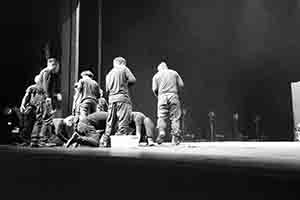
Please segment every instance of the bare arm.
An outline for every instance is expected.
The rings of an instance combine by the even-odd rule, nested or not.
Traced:
[[[100,94],[100,89],[98,84],[95,80],[96,84],[95,82],[96,85],[95,90],[95,96],[98,100],[99,99],[101,95]]]
[[[136,79],[132,72],[131,72],[129,68],[126,68],[126,75],[128,83],[128,85],[132,85],[136,83]]]
[[[158,97],[158,87],[157,82],[155,76],[154,76],[152,80],[152,90],[156,97],[157,95]]]
[[[178,79],[177,77],[178,83],[179,88],[183,89],[184,85],[184,83],[182,79],[178,73],[178,77],[177,75]]]
[[[31,90],[27,89],[25,94],[22,100],[20,108],[20,111],[23,112],[25,111],[25,107],[28,102],[29,102],[30,98],[30,91]]]
[[[148,117],[147,116],[144,120],[144,124],[146,132],[147,137],[153,138],[153,134],[155,129],[155,126],[152,120]]]
[[[142,122],[143,124],[142,120],[143,121],[140,116],[136,116],[138,117],[134,117],[134,120],[133,118],[136,128],[136,134],[140,139],[142,136]]]
[[[109,93],[108,82],[108,74],[105,79],[105,90],[107,94]]]

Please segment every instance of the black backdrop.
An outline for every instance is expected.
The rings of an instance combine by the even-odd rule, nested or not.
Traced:
[[[1,71],[1,106],[10,105],[9,106],[20,105],[22,97],[25,93],[25,89],[30,85],[34,83],[34,77],[40,70],[46,66],[46,62],[43,50],[44,45],[48,42],[50,42],[52,46],[59,49],[59,10],[58,1],[46,1],[32,0],[28,1],[7,1],[3,2],[0,16],[1,20],[0,42],[1,44],[1,57],[0,61]],[[59,55],[59,50],[57,52]]]
[[[137,1],[103,0],[103,63],[102,80],[111,66],[112,60],[115,56],[123,56],[128,60],[128,64],[137,77],[137,84],[132,90],[134,108],[144,112],[155,120],[156,110],[156,101],[151,91],[151,80],[157,65],[162,59],[166,59],[169,65],[180,73],[185,82],[184,105],[187,110],[186,121],[186,132],[205,135],[207,131],[207,115],[209,111],[214,111],[217,116],[217,127],[229,137],[231,136],[232,116],[233,112],[240,112],[242,129],[249,130],[255,114],[262,115],[264,132],[272,139],[291,139],[293,125],[290,86],[290,82],[299,80],[300,74],[298,53],[300,45],[299,32],[299,4],[297,0],[230,0],[226,1],[208,0],[189,0],[185,1],[169,0]],[[49,38],[59,38],[58,16],[59,8],[57,1],[41,1],[33,0],[19,2],[17,7],[14,2],[4,2],[1,14],[1,105],[8,104],[14,105],[19,104],[25,88],[33,82],[33,77],[44,66],[44,61],[41,48]],[[88,8],[86,2],[82,2],[81,37],[80,65],[87,66],[95,66],[97,62],[96,55],[97,43],[96,38],[98,17],[94,2],[92,7]]]
[[[230,0],[226,1],[208,0],[190,0],[140,1],[136,0],[126,1],[116,0],[108,1],[103,2],[103,73],[106,74],[111,66],[112,59],[116,56],[124,56],[128,61],[128,65],[137,77],[137,83],[132,92],[134,108],[143,111],[154,119],[156,114],[156,101],[151,91],[151,80],[157,65],[162,59],[166,59],[170,67],[179,72],[185,82],[184,105],[187,110],[185,125],[188,133],[195,133],[205,135],[207,131],[208,111],[214,111],[217,116],[217,130],[224,132],[227,138],[231,136],[233,112],[238,112],[240,116],[242,129],[248,130],[248,135],[253,136],[253,132],[249,131],[253,125],[254,116],[258,114],[262,117],[264,133],[271,139],[277,140],[284,139],[291,139],[293,124],[290,88],[290,81],[300,80],[299,60],[298,56],[299,48],[299,3],[295,0],[282,1],[278,0]]]

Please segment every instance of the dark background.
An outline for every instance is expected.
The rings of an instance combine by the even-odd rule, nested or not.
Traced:
[[[156,67],[162,59],[166,60],[170,67],[178,72],[185,82],[184,101],[184,106],[187,111],[185,124],[186,133],[194,133],[202,137],[207,136],[208,126],[208,112],[212,111],[216,113],[218,132],[224,132],[226,137],[231,137],[232,121],[232,112],[239,112],[241,121],[241,127],[248,135],[253,136],[253,120],[256,113],[262,116],[264,133],[272,140],[286,140],[292,138],[293,121],[290,82],[299,80],[300,74],[298,53],[300,45],[299,33],[300,29],[299,2],[295,0],[229,0],[225,1],[209,0],[192,0],[138,1],[104,0],[103,5],[103,64],[102,79],[111,67],[112,59],[116,56],[122,56],[127,59],[128,65],[137,77],[137,83],[132,90],[134,109],[144,112],[156,121],[156,100],[151,90],[151,80],[156,71]],[[33,78],[45,65],[42,49],[44,44],[50,39],[59,42],[60,25],[59,20],[60,1],[33,1],[5,2],[2,7],[1,18],[1,67],[2,71],[1,88],[1,105],[19,105],[26,88],[33,83]],[[80,47],[80,66],[91,66],[96,72],[97,56],[97,31],[98,15],[95,1],[82,1]]]
[[[25,93],[25,89],[30,85],[34,83],[34,76],[38,74],[42,68],[46,67],[46,61],[43,49],[47,42],[52,44],[52,46],[59,46],[59,1],[54,0],[46,1],[30,0],[32,1],[6,1],[2,3],[0,15],[1,21],[1,63],[1,101],[2,105],[20,105],[22,97]]]
[[[233,112],[239,112],[241,120],[241,127],[246,130],[248,135],[253,136],[253,118],[258,113],[262,118],[264,134],[273,140],[291,139],[293,124],[290,85],[291,81],[299,80],[299,21],[299,2],[295,0],[282,1],[278,0],[231,0],[227,1],[207,0],[200,1],[196,0],[182,1],[178,0],[154,1],[127,1],[115,0],[111,1],[104,1],[103,11],[104,15],[103,22],[103,58],[104,74],[110,69],[113,56],[124,56],[128,61],[128,65],[137,77],[137,84],[133,89],[133,98],[134,108],[142,111],[154,118],[156,111],[156,101],[151,91],[151,79],[156,71],[156,67],[162,59],[166,59],[169,66],[180,74],[185,82],[184,105],[187,110],[185,131],[205,135],[207,131],[208,112],[212,111],[216,113],[217,119],[217,128],[219,132],[225,132],[226,137],[231,137],[232,117]]]

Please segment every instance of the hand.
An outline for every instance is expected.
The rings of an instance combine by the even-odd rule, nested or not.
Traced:
[[[21,105],[20,110],[21,113],[22,111],[22,114],[25,110],[25,106],[23,105]]]
[[[68,116],[68,117],[64,119],[64,123],[68,126],[70,126],[68,127],[72,126],[74,118],[74,116]]]
[[[51,104],[51,100],[52,101],[50,97],[47,97],[46,99],[46,103],[49,104]]]
[[[62,97],[61,93],[58,93],[57,92],[56,97],[58,101],[62,101]]]

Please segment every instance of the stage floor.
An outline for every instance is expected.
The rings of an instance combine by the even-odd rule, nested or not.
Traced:
[[[189,143],[182,143],[177,146],[173,146],[169,143],[165,143],[152,147],[139,146],[133,147],[92,148],[87,147],[73,148],[67,149],[63,147],[45,148],[35,148],[23,147],[4,145],[0,146],[0,153],[8,153],[17,152],[37,154],[52,155],[79,156],[89,156],[103,158],[103,157],[118,158],[149,159],[153,161],[156,160],[174,161],[178,164],[192,164],[196,166],[200,164],[205,164],[228,165],[235,167],[260,168],[269,169],[287,170],[300,171],[300,142],[193,142]]]
[[[38,196],[48,199],[54,199],[58,196],[68,199],[85,199],[88,191],[93,195],[100,196],[101,191],[106,191],[105,195],[109,197],[120,194],[129,198],[138,191],[147,191],[147,194],[159,195],[164,194],[169,198],[183,198],[188,199],[189,194],[195,195],[204,199],[276,199],[281,198],[300,199],[300,193],[298,189],[300,184],[300,143],[296,142],[198,142],[196,143],[183,143],[178,146],[173,146],[169,143],[153,147],[114,147],[105,149],[101,148],[85,148],[67,149],[62,147],[50,148],[33,148],[4,145],[0,145],[0,165],[1,189],[17,199],[35,188],[34,193]]]

